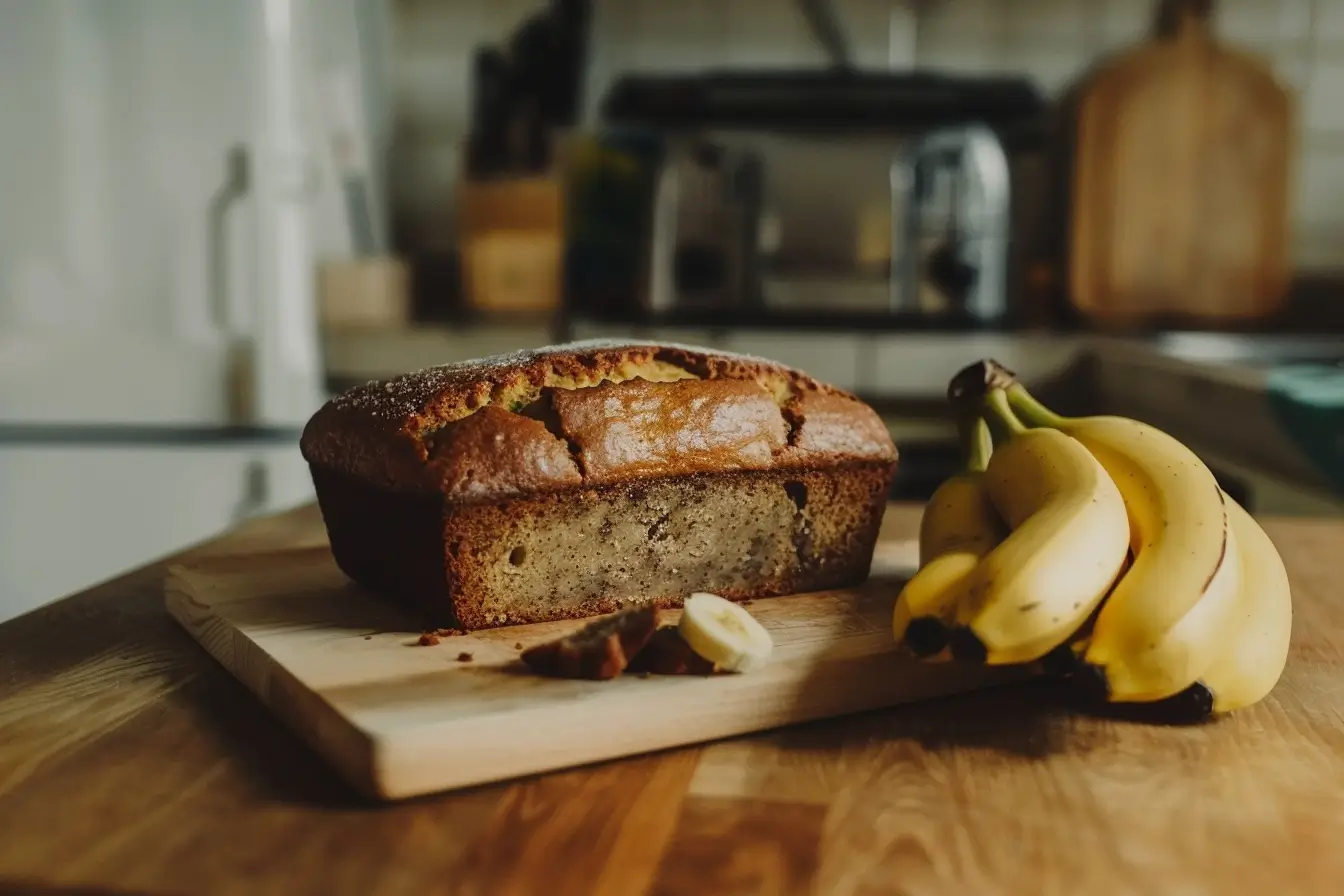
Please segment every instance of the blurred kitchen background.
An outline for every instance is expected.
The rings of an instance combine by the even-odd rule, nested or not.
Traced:
[[[923,500],[957,462],[941,393],[956,368],[986,355],[1010,365],[1063,409],[1138,415],[1190,442],[1254,511],[1332,514],[1344,510],[1344,0],[52,0],[0,1],[0,620],[213,535],[248,518],[310,501],[310,484],[295,444],[304,421],[333,390],[407,369],[572,338],[633,336],[711,345],[775,357],[856,392],[882,410],[903,450],[895,498]]]

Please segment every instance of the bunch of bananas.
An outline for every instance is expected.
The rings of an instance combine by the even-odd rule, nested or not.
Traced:
[[[893,621],[894,637],[921,658],[1001,664],[1041,663],[1045,669],[1074,678],[1106,702],[1176,706],[1185,717],[1205,717],[1242,708],[1260,700],[1275,686],[1286,661],[1291,623],[1290,583],[1275,546],[1254,519],[1222,490],[1212,473],[1186,446],[1162,431],[1135,420],[1113,416],[1062,417],[1042,405],[1003,367],[983,360],[954,377],[948,391],[959,420],[965,468],[940,486],[926,507],[919,535],[920,568],[897,597]]]

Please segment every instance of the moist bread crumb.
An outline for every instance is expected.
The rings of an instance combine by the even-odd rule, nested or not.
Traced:
[[[681,636],[675,626],[663,626],[655,632],[644,647],[634,656],[626,671],[643,675],[653,674],[666,675],[709,675],[716,671],[715,664],[697,654]]]
[[[360,387],[330,401],[308,423],[302,441],[335,559],[345,574],[371,590],[425,612],[432,624],[468,630],[610,613],[631,599],[676,608],[685,594],[706,590],[737,600],[860,584],[865,578],[898,456],[885,426],[872,409],[851,395],[770,361],[686,346],[606,342],[580,343],[436,368]]]
[[[433,646],[439,644],[443,638],[460,636],[468,633],[460,628],[439,628],[431,631],[423,632],[418,641],[419,646]]]
[[[592,622],[572,634],[528,649],[521,654],[521,660],[538,673],[553,677],[605,680],[618,676],[645,645],[658,627],[659,613],[654,606],[646,604],[627,608]]]

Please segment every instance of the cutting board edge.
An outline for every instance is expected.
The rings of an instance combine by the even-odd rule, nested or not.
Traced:
[[[372,780],[377,798],[392,801],[522,778],[544,773],[593,765],[614,760],[726,740],[743,735],[770,732],[805,724],[968,693],[1028,680],[1032,677],[1027,669],[1004,670],[979,670],[958,676],[928,677],[929,687],[911,692],[908,679],[901,687],[890,687],[838,709],[817,707],[795,711],[787,710],[755,717],[750,715],[726,716],[712,726],[700,721],[692,734],[680,737],[656,733],[662,729],[646,729],[643,733],[598,752],[576,745],[558,744],[553,734],[548,739],[546,753],[537,755],[538,761],[516,762],[487,773],[420,774],[403,770],[401,766],[417,766],[428,753],[441,762],[453,753],[442,750],[446,734],[459,723],[446,722],[417,731],[417,743],[392,743],[373,738]],[[498,724],[504,718],[484,715],[475,724]],[[560,715],[569,710],[563,704],[547,711]],[[894,649],[886,654],[874,654],[870,660],[896,655]],[[585,754],[583,759],[570,758],[571,752]],[[515,740],[521,748],[524,742],[521,735]],[[470,742],[465,749],[476,749]]]
[[[216,661],[224,671],[253,693],[273,717],[304,741],[344,779],[364,795],[379,799],[379,786],[375,768],[376,746],[374,737],[347,718],[319,694],[308,688],[252,638],[228,624],[220,617],[205,612],[190,590],[193,586],[192,568],[186,564],[169,567],[164,581],[165,609],[190,637]],[[228,638],[210,637],[212,629]]]

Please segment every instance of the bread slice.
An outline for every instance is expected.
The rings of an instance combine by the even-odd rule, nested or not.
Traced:
[[[604,617],[565,637],[530,648],[521,655],[522,661],[539,674],[555,677],[605,680],[618,676],[646,645],[657,630],[659,622],[659,611],[650,604],[642,604]]]
[[[334,399],[311,419],[302,440],[336,561],[350,577],[378,592],[426,611],[431,623],[469,629],[606,614],[636,600],[673,608],[695,590],[741,599],[852,585],[864,581],[896,463],[896,449],[879,417],[862,401],[789,368],[760,359],[690,347],[637,343],[579,343],[462,365],[450,365],[360,387]]]
[[[716,665],[695,652],[679,633],[677,627],[669,625],[658,628],[643,647],[632,658],[627,668],[631,673],[666,675],[709,675],[716,671]]]

